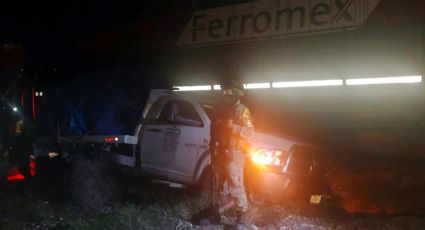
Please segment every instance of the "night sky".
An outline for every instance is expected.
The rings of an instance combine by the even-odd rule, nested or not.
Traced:
[[[199,9],[228,4],[229,1],[154,0],[150,1],[96,1],[64,1],[38,0],[36,1],[1,1],[0,6],[0,77],[2,81],[0,92],[14,103],[22,92],[31,90],[31,87],[45,91],[46,98],[40,99],[41,114],[53,114],[52,110],[57,111],[58,104],[75,103],[82,97],[94,105],[105,106],[105,101],[113,105],[119,97],[110,99],[110,95],[115,95],[117,91],[124,92],[125,104],[134,107],[133,113],[138,113],[142,107],[150,88],[170,88],[172,84],[160,65],[164,55],[172,48],[184,25],[195,9]],[[90,120],[96,120],[99,115],[92,115]],[[134,121],[138,119],[136,115],[128,120]],[[238,3],[243,1],[233,1]]]
[[[178,1],[121,1],[68,1],[64,2],[52,1],[3,1],[1,5],[0,22],[0,36],[2,44],[18,44],[23,49],[19,53],[22,57],[14,63],[10,63],[4,67],[12,69],[18,65],[25,66],[25,71],[40,75],[40,77],[51,81],[67,79],[74,72],[84,68],[95,69],[102,66],[133,64],[150,64],[160,49],[166,48],[172,45],[175,34],[183,22],[171,20],[176,13],[189,17],[191,8],[190,2]],[[53,69],[61,74],[51,73]]]

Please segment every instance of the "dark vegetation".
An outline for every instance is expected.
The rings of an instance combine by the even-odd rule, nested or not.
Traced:
[[[73,160],[68,162],[58,159],[50,164],[38,160],[39,170],[30,187],[19,181],[2,183],[0,193],[0,229],[197,229],[201,228],[190,222],[191,217],[205,206],[205,202],[192,189],[174,189],[151,183],[147,178],[135,177],[124,174],[113,165],[104,153],[97,152],[93,153],[77,154]],[[391,164],[370,158],[366,162],[363,158],[362,164],[352,164],[354,160],[348,161],[335,161],[330,166],[328,176],[329,183],[334,194],[338,196],[342,210],[337,207],[319,207],[301,203],[288,202],[282,205],[252,205],[248,215],[251,222],[266,229],[415,229],[423,229],[425,225],[422,193],[424,189],[425,179],[418,163],[422,160],[406,161],[398,160]],[[205,229],[223,229],[221,225],[203,227]]]

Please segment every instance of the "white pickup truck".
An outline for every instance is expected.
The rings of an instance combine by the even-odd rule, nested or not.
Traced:
[[[204,103],[197,99],[179,92],[164,90],[152,90],[150,94],[142,114],[141,119],[135,130],[133,135],[89,136],[78,137],[78,141],[102,147],[113,154],[116,163],[134,172],[147,174],[171,186],[187,186],[200,185],[210,172],[211,157],[209,149],[211,120],[209,115],[214,106],[210,103]],[[248,155],[249,160],[246,166],[246,181],[252,200],[256,196],[272,198],[273,202],[291,196],[290,187],[295,187],[295,195],[299,189],[306,190],[297,185],[309,185],[307,178],[311,178],[314,173],[314,169],[317,164],[315,159],[316,153],[315,149],[290,140],[265,134],[257,130],[250,140],[251,151]],[[46,155],[49,150],[40,146],[35,150],[37,156]],[[60,143],[76,142],[76,137],[62,137]],[[316,196],[316,203],[321,201]],[[313,191],[308,196],[313,195]]]

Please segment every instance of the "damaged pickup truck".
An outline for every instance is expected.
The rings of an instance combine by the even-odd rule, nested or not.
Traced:
[[[181,187],[192,186],[205,188],[211,186],[211,157],[209,148],[211,119],[210,115],[214,107],[213,103],[205,103],[179,92],[164,90],[152,90],[150,94],[138,124],[133,135],[86,136],[78,137],[60,137],[61,152],[54,154],[47,146],[39,143],[34,152],[37,157],[47,156],[50,151],[50,158],[71,157],[73,149],[66,147],[77,144],[82,144],[92,148],[101,148],[112,155],[115,162],[121,167],[134,174],[142,173],[157,181],[173,187]],[[299,199],[316,204],[323,202],[323,195],[327,193],[324,172],[319,162],[320,153],[318,149],[298,142],[266,134],[256,130],[254,136],[249,140],[251,148],[245,170],[245,181],[251,202],[256,203],[278,203],[289,200]]]

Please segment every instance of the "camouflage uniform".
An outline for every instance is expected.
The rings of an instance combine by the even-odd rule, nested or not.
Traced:
[[[246,193],[244,185],[244,174],[245,154],[248,150],[249,147],[246,141],[247,138],[253,135],[254,129],[250,113],[247,107],[246,107],[238,101],[238,102],[231,107],[227,109],[227,113],[222,113],[223,119],[221,119],[219,126],[222,134],[218,137],[219,143],[220,166],[221,176],[220,177],[221,184],[227,181],[227,187],[230,198],[235,202],[237,210],[244,212],[246,211],[248,206]]]

